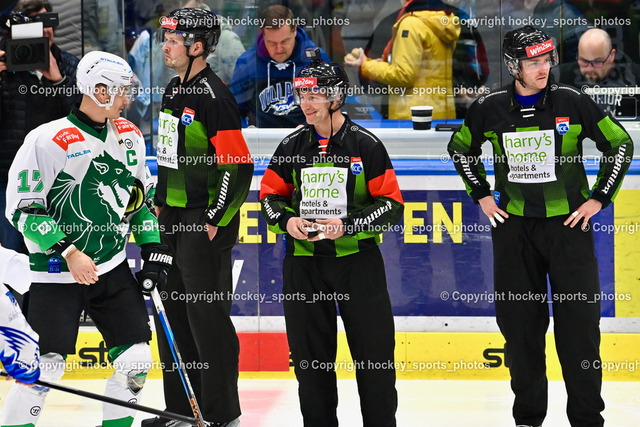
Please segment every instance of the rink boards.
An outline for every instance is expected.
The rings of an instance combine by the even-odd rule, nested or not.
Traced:
[[[508,372],[504,364],[504,340],[495,326],[492,285],[492,256],[490,228],[488,220],[466,194],[459,178],[452,169],[437,160],[394,160],[405,204],[404,219],[395,230],[384,234],[381,248],[385,261],[389,292],[396,321],[396,368],[399,378],[426,379],[508,379]],[[240,368],[243,376],[257,378],[292,377],[281,303],[283,238],[268,231],[260,211],[258,188],[264,166],[257,165],[250,195],[241,210],[240,240],[234,249],[234,300],[232,314],[241,342]],[[592,220],[600,269],[602,320],[602,362],[585,360],[584,364],[601,363],[605,380],[639,380],[640,316],[640,208],[640,167],[635,160],[614,205],[596,215]],[[108,377],[110,371],[103,366],[88,367],[94,363],[106,362],[106,351],[98,333],[82,331],[80,335],[77,354],[67,359],[78,367],[67,374],[69,378]],[[341,378],[352,378],[356,367],[351,361],[345,338],[341,331],[336,368]],[[553,343],[553,334],[547,336],[549,379],[560,380],[561,374]],[[128,249],[132,268],[139,269],[139,256],[134,244],[130,243]],[[159,376],[157,352],[153,344],[155,361],[152,377]],[[596,169],[587,167],[590,183],[595,179]],[[195,295],[191,298],[210,298],[214,296]]]
[[[467,196],[462,183],[450,164],[439,159],[395,159],[394,164],[405,204],[404,219],[391,231],[384,233],[380,248],[384,256],[389,291],[395,316],[414,318],[441,316],[459,318],[494,316],[493,300],[502,296],[493,293],[492,279],[493,273],[490,223],[478,206]],[[600,274],[602,317],[618,319],[640,317],[640,294],[633,298],[640,273],[640,194],[640,160],[634,160],[615,203],[592,218]],[[242,208],[238,243],[234,249],[234,300],[232,315],[243,317],[282,316],[282,261],[285,250],[284,236],[269,232],[260,211],[259,196],[259,182],[266,165],[257,165],[250,193]],[[128,253],[133,269],[139,268],[139,255],[134,245],[129,244]],[[594,181],[597,170],[596,165],[586,165],[590,183]],[[623,321],[615,332],[628,332]],[[215,295],[196,295],[192,298],[214,298]],[[492,171],[489,166],[488,171],[490,181]]]
[[[504,340],[499,332],[396,332],[395,360],[391,362],[395,366],[398,379],[435,380],[509,380],[508,370],[504,363]],[[238,332],[240,343],[240,364],[241,378],[278,379],[295,377],[284,332]],[[583,360],[582,365],[586,370],[596,363],[602,368],[604,381],[640,381],[640,362],[638,355],[640,340],[637,334],[602,333],[601,361]],[[107,350],[100,334],[92,328],[83,328],[79,335],[76,355],[68,355],[65,379],[106,379],[113,373],[107,362]],[[338,351],[335,364],[328,366],[310,360],[307,369],[336,369],[339,378],[355,378],[355,369],[361,366],[352,361],[344,332],[338,333]],[[547,334],[547,378],[552,381],[562,381],[562,374],[555,350],[553,334]],[[161,378],[161,366],[154,337],[151,344],[153,360],[150,378]]]

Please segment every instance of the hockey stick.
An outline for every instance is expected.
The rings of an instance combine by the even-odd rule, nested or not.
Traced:
[[[200,425],[197,419],[182,415],[156,409],[101,395],[48,382],[37,380],[33,384],[72,394],[124,407],[144,412],[179,421],[190,423],[192,425]],[[6,377],[10,376],[4,371],[0,369],[0,377]]]
[[[193,413],[198,426],[203,427],[208,425],[202,418],[200,408],[197,402],[195,394],[187,373],[180,353],[171,328],[158,290],[154,287],[150,294],[162,325],[174,359],[178,366],[178,372],[182,381],[185,391],[190,402]],[[145,282],[150,281],[150,279],[145,279]],[[143,286],[143,288],[148,289],[148,287]]]

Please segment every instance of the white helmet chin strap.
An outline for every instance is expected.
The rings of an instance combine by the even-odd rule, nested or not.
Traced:
[[[114,95],[110,94],[105,103],[101,103],[95,96],[95,93],[91,93],[90,95],[89,93],[90,98],[100,107],[104,108],[108,111],[113,104],[114,96]]]

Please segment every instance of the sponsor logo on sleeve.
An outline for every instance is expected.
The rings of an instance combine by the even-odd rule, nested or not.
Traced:
[[[53,142],[57,144],[61,148],[66,151],[69,145],[76,142],[81,142],[85,140],[85,139],[80,130],[74,127],[71,127],[60,130],[52,139]]]
[[[132,123],[129,121],[124,119],[120,119],[118,120],[114,120],[114,122],[119,133],[121,134],[132,131],[136,133],[139,137],[142,137],[140,130]]]

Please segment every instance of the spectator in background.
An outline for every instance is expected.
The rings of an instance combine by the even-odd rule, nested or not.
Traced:
[[[310,39],[314,42],[316,46],[324,50],[334,62],[341,61],[345,54],[345,49],[341,35],[342,28],[351,26],[345,18],[345,0],[258,0],[256,3],[260,5],[258,15],[265,8],[271,5],[280,4],[289,8],[292,12],[300,21],[299,25],[303,27]],[[371,26],[369,21],[368,27],[370,31]],[[360,12],[362,15],[362,8]]]
[[[160,44],[150,41],[155,28],[150,28],[141,32],[138,36],[129,53],[128,60],[135,74],[140,89],[131,110],[133,117],[129,117],[134,123],[137,116],[139,122],[138,126],[148,142],[155,133],[152,128],[152,119],[158,116],[163,90],[175,74],[175,70],[164,66],[164,53]],[[221,29],[220,38],[214,52],[207,57],[207,62],[213,70],[226,84],[230,84],[236,61],[245,50],[240,39],[226,19],[218,16]],[[164,1],[163,10],[166,14],[176,9],[183,8],[201,8],[210,12],[210,7],[198,0],[176,1]]]
[[[489,62],[484,42],[476,26],[470,25],[463,25],[453,55],[453,87],[457,89],[455,98],[456,112],[456,118],[464,117],[468,106],[475,98],[485,92],[485,87],[489,74]],[[366,55],[373,58],[382,56],[401,8],[399,7],[381,21],[377,26],[364,49]],[[476,18],[474,8],[462,8],[463,4],[458,4],[459,8],[445,3],[446,9],[462,20],[467,20],[471,18]],[[388,111],[387,100],[383,95],[377,96],[368,95],[369,100],[378,107],[384,117],[388,117]],[[373,81],[362,80],[364,84],[378,86],[383,84]],[[385,98],[383,101],[375,100],[375,98]]]
[[[586,31],[580,38],[578,46],[578,54],[575,62],[561,65],[556,71],[554,78],[561,83],[569,84],[581,89],[595,87],[616,87],[637,86],[640,82],[640,65],[633,63],[627,55],[614,49],[609,35],[605,30],[593,28]],[[589,94],[592,98],[605,112],[609,112],[613,115],[635,115],[635,100],[631,101],[632,112],[623,105],[623,94]]]
[[[84,28],[83,34],[83,48],[85,54],[89,52],[99,50],[104,51],[118,55],[123,55],[124,45],[121,16],[121,11],[118,6],[119,0],[82,0],[82,24]]]
[[[55,31],[56,43],[62,50],[68,52],[77,57],[82,57],[82,39],[81,41],[82,29],[81,14],[77,13],[81,10],[81,0],[48,0],[51,5],[59,14],[59,24]]]
[[[227,19],[221,16],[217,16],[221,29],[220,37],[217,45],[215,49],[207,58],[207,62],[216,75],[226,84],[230,84],[237,59],[245,50],[239,37],[233,30]],[[183,3],[182,8],[200,8],[211,12],[210,7],[201,0],[188,0]]]
[[[0,63],[0,212],[5,213],[6,195],[9,168],[27,133],[42,124],[65,116],[69,113],[74,103],[80,100],[80,95],[75,89],[75,81],[76,67],[79,61],[75,56],[61,50],[54,42],[54,28],[43,28],[43,36],[49,39],[50,53],[50,64],[47,70],[8,72],[5,61]],[[0,214],[0,240],[6,248],[26,252],[22,235]],[[52,12],[52,7],[47,0],[22,0],[15,6],[14,11],[30,17],[46,12]],[[0,59],[4,59],[5,52],[0,49]],[[46,87],[48,94],[41,93]]]
[[[348,19],[348,25],[343,25],[341,29],[341,36],[344,44],[345,52],[350,52],[355,48],[359,48],[363,47],[367,44],[367,40],[372,36],[373,31],[382,20],[391,13],[395,11],[394,19],[403,5],[403,0],[343,0],[343,5],[345,24]],[[390,34],[385,34],[384,44],[389,40]]]
[[[393,27],[391,38],[384,50],[382,59],[371,60],[363,53],[355,60],[344,60],[347,65],[359,67],[362,76],[389,85],[389,119],[411,119],[410,106],[429,105],[434,106],[433,119],[455,118],[455,110],[453,98],[452,79],[453,52],[460,33],[460,26],[450,7],[439,0],[409,0],[400,12],[396,23]]]
[[[465,25],[461,27],[461,32],[453,56],[453,85],[455,92],[455,98],[456,118],[465,118],[468,107],[475,99],[487,92],[486,84],[490,73],[489,59],[487,54],[486,45],[476,25]],[[451,10],[462,20],[477,19],[475,4],[469,6],[463,1],[454,1],[450,0],[449,3],[456,3],[457,7]]]
[[[56,29],[56,38],[58,46],[62,49],[78,57],[82,56],[83,51],[88,52],[95,50],[104,50],[115,54],[122,55],[122,29],[121,16],[117,0],[48,0],[53,8],[59,12],[59,25]]]
[[[207,62],[215,73],[227,84],[231,83],[234,70],[237,59],[246,51],[238,35],[233,31],[233,27],[229,23],[227,19],[223,17],[219,17],[220,21],[221,31],[220,39],[214,52],[207,58]]]
[[[305,56],[306,48],[314,48],[315,44],[311,41],[289,8],[281,5],[273,5],[266,8],[261,15],[263,26],[254,46],[239,57],[236,63],[230,88],[238,103],[241,115],[251,125],[262,127],[294,127],[305,122],[304,115],[299,106],[293,100],[293,81],[298,71],[311,62]],[[323,61],[330,62],[328,56],[322,51]]]

